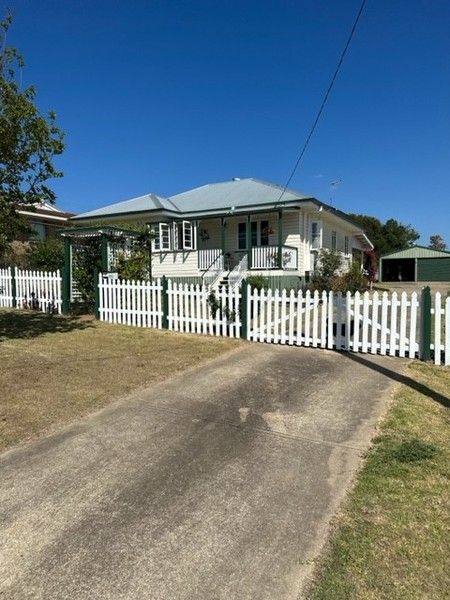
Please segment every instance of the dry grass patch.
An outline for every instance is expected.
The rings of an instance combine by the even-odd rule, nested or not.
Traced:
[[[237,347],[242,342],[233,339],[193,335],[107,324],[91,319],[75,317],[50,317],[46,315],[21,311],[0,310],[0,450],[47,431],[52,427],[93,411],[136,388],[164,379],[182,370]]]
[[[401,387],[362,470],[340,518],[320,575],[311,596],[314,600],[437,599],[447,597],[450,586],[450,546],[448,532],[450,525],[449,494],[450,456],[450,417],[449,413],[450,369],[415,362],[410,365],[407,374],[417,385]]]

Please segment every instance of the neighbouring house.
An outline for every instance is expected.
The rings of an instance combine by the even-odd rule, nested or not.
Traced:
[[[362,262],[363,251],[374,248],[363,230],[344,213],[314,198],[289,189],[284,192],[280,186],[253,178],[235,178],[229,181],[204,185],[166,198],[150,194],[80,214],[70,220],[75,225],[92,225],[98,223],[113,225],[135,223],[147,224],[154,232],[152,252],[152,271],[154,276],[202,278],[207,281],[224,281],[237,282],[249,273],[267,275],[292,275],[306,279],[316,266],[319,252],[322,248],[334,249],[342,253],[344,265],[348,265],[355,260]]]
[[[48,203],[43,202],[32,207],[23,207],[18,209],[17,213],[21,215],[26,221],[32,231],[31,235],[29,236],[28,240],[19,240],[22,241],[43,241],[57,236],[60,230],[66,227],[69,219],[74,216],[74,213],[65,212],[59,209],[55,206]]]
[[[450,282],[450,252],[415,245],[415,246],[380,257],[380,281],[385,282]]]

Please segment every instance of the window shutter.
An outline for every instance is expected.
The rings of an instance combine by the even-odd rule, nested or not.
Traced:
[[[194,246],[193,242],[194,240],[192,223],[188,221],[182,221],[183,241],[183,248],[186,250],[193,250]]]
[[[171,245],[170,242],[170,227],[168,223],[161,222],[159,225],[160,249],[163,250],[170,250]]]
[[[157,222],[152,228],[151,226],[151,230],[154,234],[152,241],[153,250],[155,251],[159,251],[160,249],[160,238],[161,240],[160,233],[159,225]]]
[[[179,242],[178,227],[178,223],[173,221],[172,226],[172,237],[173,241],[172,248],[174,250],[178,250],[179,248]]]

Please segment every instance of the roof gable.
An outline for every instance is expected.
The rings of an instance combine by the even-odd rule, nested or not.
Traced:
[[[390,258],[394,259],[409,258],[429,258],[450,257],[450,251],[443,251],[418,245],[415,245],[409,248],[381,256],[381,259]]]

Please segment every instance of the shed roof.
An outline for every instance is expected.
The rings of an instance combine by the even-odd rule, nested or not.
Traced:
[[[429,248],[422,246],[416,245],[409,248],[389,254],[382,256],[381,259],[400,259],[431,258],[448,257],[450,256],[450,252],[446,251],[442,251]]]

